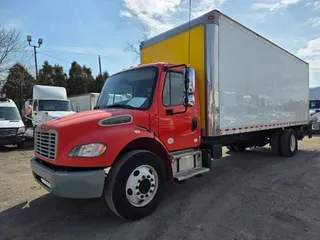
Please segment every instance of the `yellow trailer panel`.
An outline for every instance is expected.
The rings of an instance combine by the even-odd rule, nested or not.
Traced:
[[[167,62],[173,64],[188,64],[189,30],[179,34],[168,38],[162,41],[150,46],[141,49],[141,63],[144,64],[155,62]],[[196,78],[199,83],[200,97],[201,125],[201,129],[205,127],[205,70],[205,60],[204,47],[205,43],[204,32],[204,26],[202,25],[191,29],[190,34],[190,64],[195,70],[196,74]]]

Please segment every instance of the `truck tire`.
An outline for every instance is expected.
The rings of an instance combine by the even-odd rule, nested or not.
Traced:
[[[227,145],[227,149],[231,152],[236,152],[236,151],[233,145]]]
[[[293,157],[296,152],[298,148],[298,142],[296,136],[295,131],[291,129],[286,129],[282,132],[281,137],[281,144],[280,142],[281,148],[280,146],[282,156],[287,157]]]
[[[281,137],[282,131],[280,130],[276,130],[278,131],[275,131],[271,137],[270,143],[272,152],[278,155],[281,155]]]
[[[230,152],[244,152],[246,150],[247,146],[247,145],[243,143],[238,143],[240,144],[232,145],[228,145],[227,148]]]
[[[234,151],[237,152],[245,152],[246,148],[247,150],[247,145],[244,143],[238,143],[238,144],[233,146]]]
[[[25,143],[23,142],[21,142],[17,144],[18,149],[23,149],[25,145]]]
[[[154,154],[148,151],[142,150],[136,150],[123,154],[112,167],[109,175],[107,176],[104,193],[105,199],[109,207],[115,214],[124,219],[129,220],[137,220],[147,216],[153,212],[161,202],[165,191],[166,177],[166,171],[164,161]]]

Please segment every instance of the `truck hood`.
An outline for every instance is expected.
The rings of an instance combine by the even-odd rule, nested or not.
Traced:
[[[93,110],[81,112],[55,119],[46,123],[47,126],[56,129],[77,126],[80,130],[82,126],[86,128],[91,127],[98,126],[100,121],[113,117],[125,115],[130,115],[132,118],[132,124],[142,126],[149,129],[149,115],[147,112],[138,110],[120,109],[102,109],[100,110]]]
[[[318,109],[310,109],[309,112],[310,115],[314,115],[316,112],[320,112],[320,108],[316,108]]]
[[[51,119],[59,118],[61,117],[70,115],[76,113],[73,111],[45,111]]]

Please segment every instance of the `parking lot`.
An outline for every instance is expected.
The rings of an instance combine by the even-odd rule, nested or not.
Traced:
[[[214,161],[212,171],[200,177],[196,177],[169,187],[165,199],[160,206],[151,216],[136,222],[126,222],[114,216],[108,208],[102,199],[92,200],[82,200],[62,199],[50,195],[34,181],[29,166],[29,161],[33,154],[32,142],[27,142],[25,150],[18,150],[11,148],[0,149],[0,240],[17,239],[146,239],[228,239],[236,240],[247,239],[320,239],[320,136],[300,142],[300,150],[294,158],[284,158],[273,155],[268,148],[249,150],[244,153],[231,154],[225,151],[223,159]]]

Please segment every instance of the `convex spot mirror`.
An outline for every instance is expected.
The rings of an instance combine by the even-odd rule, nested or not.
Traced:
[[[186,92],[191,94],[195,92],[195,70],[192,68],[187,68],[184,70],[185,84],[185,90]]]
[[[195,104],[195,98],[193,94],[188,94],[186,99],[186,97],[184,97],[184,106],[191,107],[193,107]]]

